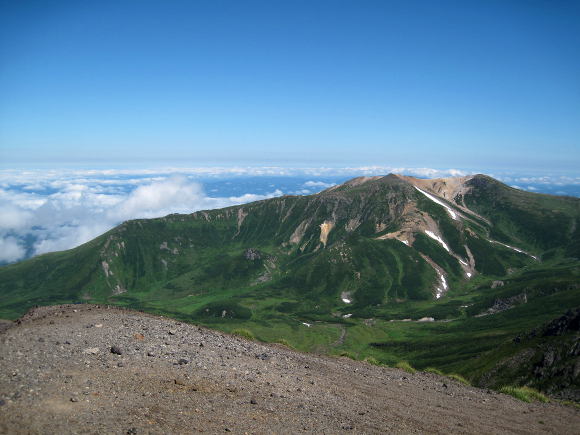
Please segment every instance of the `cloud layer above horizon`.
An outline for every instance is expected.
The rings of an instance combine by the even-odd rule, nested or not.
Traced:
[[[288,194],[312,194],[357,176],[385,175],[389,173],[400,173],[425,178],[434,178],[469,175],[467,171],[420,168],[397,168],[369,166],[346,168],[284,168],[268,167],[125,169],[87,170],[70,169],[32,170],[0,169],[0,264],[9,263],[45,253],[73,248],[91,240],[126,220],[158,217],[173,213],[191,213],[198,210],[220,208]],[[542,190],[542,185],[555,189],[559,186],[576,186],[580,191],[580,177],[544,176],[517,177],[514,173],[494,177],[511,185],[533,191]],[[567,190],[553,193],[570,194]]]

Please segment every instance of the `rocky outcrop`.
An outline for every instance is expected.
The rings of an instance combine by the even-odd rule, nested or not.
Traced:
[[[566,311],[564,315],[513,339],[511,346],[516,346],[517,351],[514,356],[501,360],[480,380],[480,386],[497,387],[510,380],[522,385],[528,385],[543,391],[555,398],[580,401],[580,307]]]
[[[524,292],[523,294],[516,295],[509,298],[502,298],[495,300],[494,305],[485,312],[476,316],[478,317],[498,313],[505,310],[513,308],[517,305],[515,304],[527,303],[527,296]]]

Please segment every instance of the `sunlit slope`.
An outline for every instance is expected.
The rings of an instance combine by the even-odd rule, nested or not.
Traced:
[[[286,299],[302,311],[306,309],[354,311],[405,300],[429,300],[459,291],[472,280],[484,276],[501,277],[547,258],[576,255],[578,248],[577,219],[580,213],[578,199],[536,194],[514,190],[486,176],[478,176],[438,180],[421,180],[393,175],[384,177],[358,178],[311,196],[286,196],[239,206],[154,219],[129,221],[88,243],[73,250],[43,255],[24,262],[0,268],[0,297],[3,317],[15,317],[32,305],[69,301],[116,302],[147,309],[162,308],[198,317],[206,304],[235,296],[238,300],[232,305],[243,307],[243,294]],[[235,310],[226,310],[224,316],[235,315]],[[216,308],[204,313],[225,312]],[[243,317],[250,315],[246,306]]]
[[[558,365],[548,366],[550,352],[561,356],[560,347],[572,339],[557,336],[537,337],[529,332],[562,316],[570,308],[580,307],[579,199],[522,192],[483,175],[427,180],[390,174],[385,177],[359,177],[314,195],[281,197],[223,209],[129,221],[86,244],[72,250],[47,254],[0,269],[0,318],[14,319],[34,305],[84,302],[114,304],[170,316],[228,331],[245,327],[261,340],[282,342],[302,350],[374,360],[389,365],[405,359],[417,368],[434,367],[463,374],[474,382],[496,386],[533,378],[539,364],[544,364],[535,386],[560,394],[575,394],[569,388],[577,388],[572,361],[562,356]],[[543,347],[527,359],[518,355],[531,355],[530,345]],[[513,342],[516,337],[525,335],[527,342]],[[565,377],[558,373],[560,365],[567,370]]]

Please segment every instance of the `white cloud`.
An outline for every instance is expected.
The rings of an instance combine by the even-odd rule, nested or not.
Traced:
[[[439,170],[426,168],[410,168],[406,170],[402,167],[404,173],[408,173],[412,175],[416,175],[420,177],[435,178],[458,177],[465,176],[468,174],[467,172],[454,169],[443,170]]]
[[[103,172],[96,173],[96,178],[87,177],[77,171],[62,171],[58,173],[61,178],[56,180],[54,171],[46,172],[44,179],[40,171],[27,171],[28,174],[0,171],[0,178],[5,189],[0,189],[0,262],[11,262],[23,259],[28,248],[35,255],[72,248],[91,240],[127,219],[160,217],[173,213],[191,213],[198,210],[218,208],[270,198],[284,194],[279,190],[264,194],[246,194],[238,196],[211,198],[205,195],[200,183],[182,174],[173,174],[166,176],[150,173],[144,178],[136,178],[118,179],[116,171],[109,180]],[[26,245],[25,238],[34,240],[33,244]],[[34,179],[34,184],[25,175]]]
[[[45,253],[70,249],[85,243],[95,238],[111,229],[115,225],[110,223],[94,220],[86,220],[81,222],[79,221],[75,222],[70,225],[66,225],[50,228],[51,230],[40,236],[43,237],[34,244],[34,254],[37,255]]]
[[[319,181],[318,182],[312,181],[308,181],[303,185],[306,187],[317,187],[328,188],[333,186],[337,184],[335,183],[327,183]]]
[[[25,254],[25,250],[18,241],[15,237],[9,236],[4,238],[0,238],[0,262],[12,262],[17,261],[23,258]]]
[[[125,199],[109,209],[107,212],[107,217],[112,220],[120,221],[137,218],[150,218],[173,213],[189,213],[195,211],[201,204],[204,196],[201,185],[188,179],[184,176],[180,175],[175,175],[162,181],[155,181],[148,185],[139,186]]]
[[[222,198],[215,198],[207,197],[203,199],[203,205],[204,205],[201,209],[211,209],[220,208],[252,202],[271,198],[283,195],[283,192],[277,189],[274,192],[263,195],[251,194],[245,194],[241,196],[237,197]]]
[[[29,253],[36,254],[72,248],[88,241],[128,219],[157,217],[173,213],[191,213],[198,210],[220,208],[284,195],[274,184],[267,184],[273,191],[264,194],[248,193],[238,196],[208,197],[197,180],[207,180],[263,176],[304,177],[310,181],[295,184],[295,194],[309,194],[335,185],[316,177],[343,178],[380,175],[395,173],[433,178],[467,175],[468,172],[452,169],[441,170],[435,169],[374,166],[335,168],[316,167],[306,168],[256,167],[206,167],[146,169],[82,170],[75,169],[29,170],[0,169],[0,262],[17,261]],[[524,186],[541,191],[542,185],[580,186],[580,177],[564,175],[536,175],[505,173],[505,180],[520,190]],[[32,246],[30,240],[36,240]],[[560,187],[558,193],[564,192]]]
[[[45,173],[44,179],[39,171],[27,171],[34,180],[34,186],[24,174],[10,173],[12,180],[3,181],[4,189],[0,189],[0,262],[11,262],[24,258],[26,251],[24,239],[27,235],[36,239],[32,247],[34,255],[59,250],[69,249],[91,240],[127,219],[157,217],[177,212],[188,213],[204,208],[204,196],[200,184],[182,175],[174,175],[167,178],[161,177],[152,177],[139,180],[114,180],[79,178],[76,172],[60,172],[62,179],[54,180],[54,172]],[[138,182],[143,183],[127,194],[122,185],[134,185]],[[51,193],[43,192],[46,188],[51,189]]]
[[[26,228],[29,224],[29,222],[33,216],[31,212],[19,206],[3,200],[0,204],[0,231],[15,230]]]

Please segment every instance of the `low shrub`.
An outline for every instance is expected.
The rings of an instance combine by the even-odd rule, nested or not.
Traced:
[[[537,400],[543,403],[547,403],[549,401],[548,397],[534,389],[528,387],[524,387],[504,386],[497,391],[500,393],[508,394],[525,402],[529,403],[533,400]]]
[[[444,375],[448,378],[456,381],[466,386],[471,386],[471,385],[465,378],[458,374],[453,373],[451,374]]]
[[[429,367],[425,369],[424,372],[431,373],[441,376],[445,376],[444,373],[437,369],[432,367]]]
[[[406,371],[411,374],[415,373],[416,371],[408,362],[404,361],[399,361],[395,366],[395,368],[398,368]]]
[[[283,338],[281,338],[276,342],[283,345],[289,348],[292,348],[291,344],[286,340]]]
[[[376,358],[372,356],[368,356],[370,357],[366,357],[365,360],[366,362],[373,365],[378,366],[380,365],[380,361]]]
[[[255,338],[253,334],[250,330],[243,328],[238,328],[240,329],[236,329],[231,332],[232,334],[237,335],[244,338],[254,341],[256,339]]]
[[[529,398],[532,399],[545,403],[549,402],[549,398],[547,396],[540,392],[536,390],[529,387],[523,387],[522,389],[524,390]]]
[[[356,354],[354,352],[350,351],[342,351],[340,355],[341,357],[345,357],[349,358],[353,360],[357,360]]]
[[[519,388],[511,386],[504,386],[499,389],[498,392],[501,393],[510,395],[516,398],[525,402],[530,403],[531,401],[527,396],[523,390],[522,388]]]

